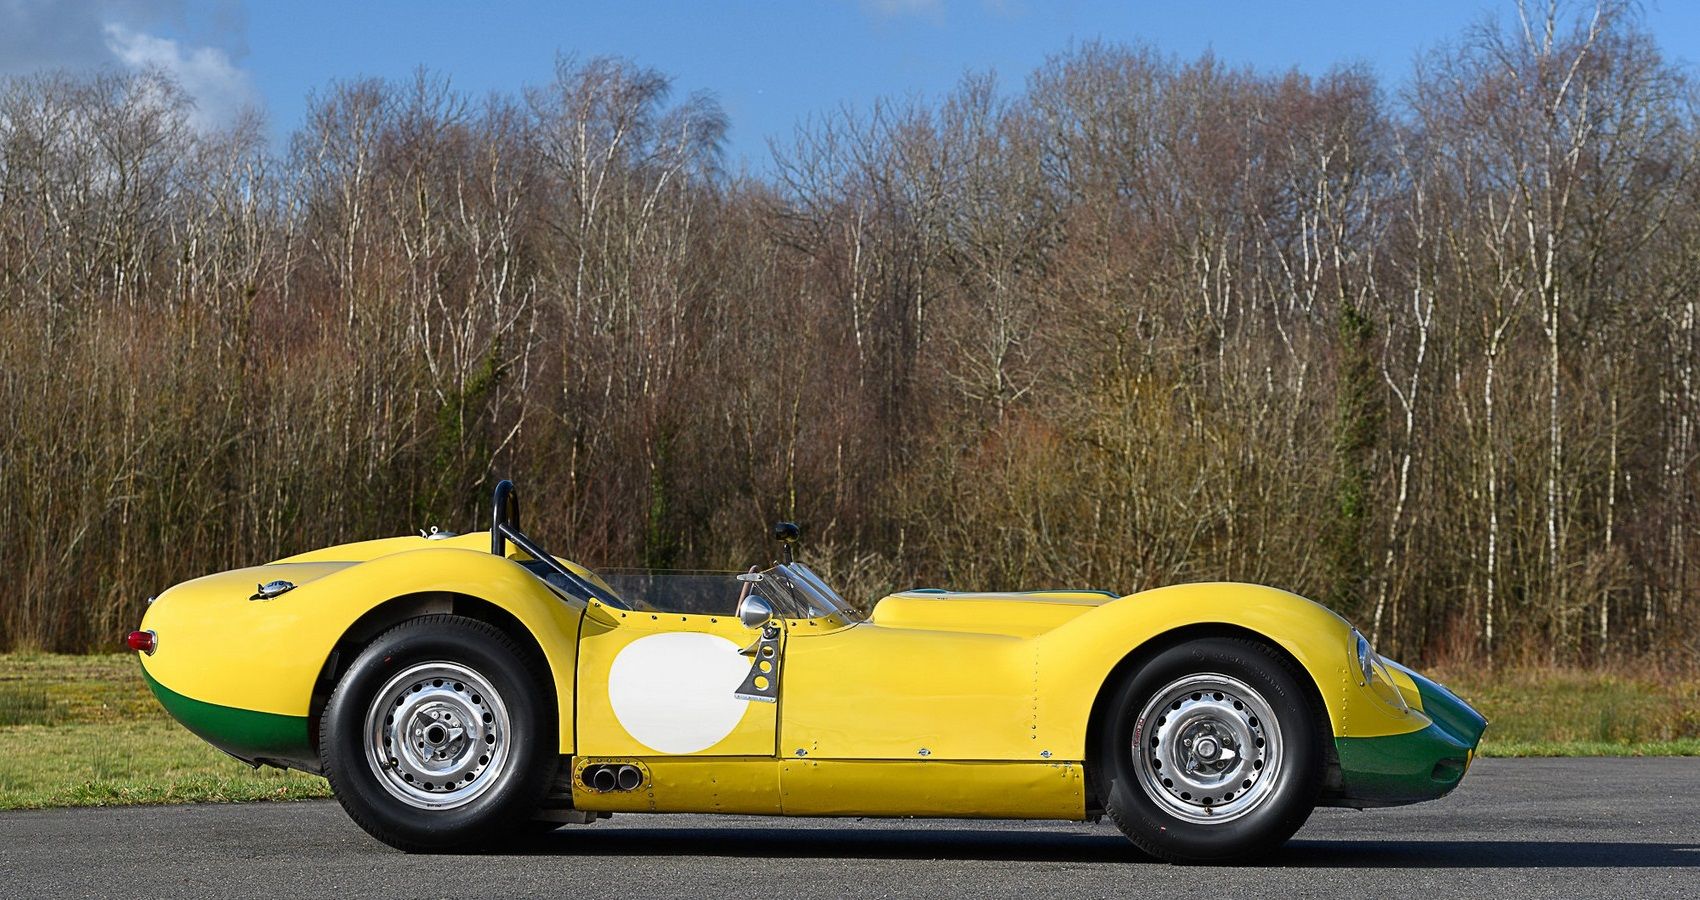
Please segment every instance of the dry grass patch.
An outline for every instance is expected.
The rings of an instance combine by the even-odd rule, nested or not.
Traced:
[[[0,809],[150,803],[219,802],[328,796],[325,780],[300,773],[251,768],[212,748],[171,720],[147,691],[132,654],[87,656],[0,654]]]
[[[1524,669],[1494,672],[1441,669],[1436,674],[1491,721],[1483,742],[1482,754],[1492,756],[1700,755],[1700,677],[1568,669]]]

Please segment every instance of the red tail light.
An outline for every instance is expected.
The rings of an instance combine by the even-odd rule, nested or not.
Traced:
[[[156,651],[158,641],[157,636],[151,629],[143,631],[133,631],[126,637],[126,644],[132,650],[151,655]]]

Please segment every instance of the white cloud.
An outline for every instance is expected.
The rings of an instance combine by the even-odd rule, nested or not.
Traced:
[[[206,46],[188,46],[171,39],[147,34],[116,23],[107,23],[104,28],[107,48],[120,63],[133,70],[157,69],[168,74],[196,103],[190,118],[197,129],[208,130],[229,123],[246,108],[258,105],[258,96],[247,73],[235,65],[224,50]]]
[[[258,94],[249,76],[239,65],[247,28],[243,0],[0,0],[0,78],[56,71],[79,73],[113,69],[133,71],[152,66],[172,76],[195,102],[194,126],[201,128],[226,124],[245,106],[258,103]]]

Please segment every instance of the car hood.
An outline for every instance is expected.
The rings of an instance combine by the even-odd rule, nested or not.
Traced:
[[[1044,633],[1089,611],[1120,598],[1107,592],[1080,590],[1017,592],[949,592],[930,590],[913,590],[890,595],[877,603],[868,621],[879,626],[999,634],[1023,637]]]

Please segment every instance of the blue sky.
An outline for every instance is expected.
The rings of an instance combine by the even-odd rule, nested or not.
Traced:
[[[1006,87],[1015,87],[1047,56],[1086,40],[1141,41],[1186,59],[1211,49],[1223,60],[1271,70],[1323,71],[1338,63],[1365,62],[1396,88],[1420,52],[1455,38],[1487,14],[1511,15],[1513,0],[1307,0],[1222,0],[1041,3],[1036,0],[831,0],[784,2],[469,3],[444,0],[291,0],[0,0],[0,75],[61,68],[161,66],[172,69],[200,101],[202,119],[213,123],[247,103],[264,109],[275,135],[285,134],[301,120],[307,94],[335,79],[368,75],[401,79],[422,63],[475,96],[546,81],[557,53],[625,56],[674,76],[675,92],[712,91],[732,120],[726,162],[765,169],[769,136],[786,137],[800,119],[848,104],[862,108],[878,97],[939,96],[968,71],[996,70]],[[1700,1],[1647,0],[1642,12],[1668,56],[1689,65],[1700,61]]]

